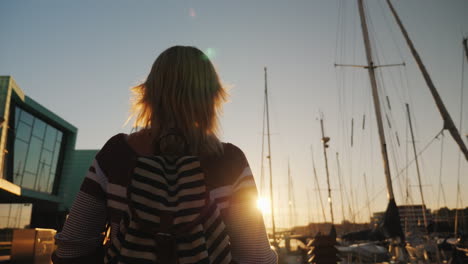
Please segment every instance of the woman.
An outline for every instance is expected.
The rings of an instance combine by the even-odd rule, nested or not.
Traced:
[[[135,118],[135,127],[141,127],[140,131],[129,135],[119,134],[111,138],[98,153],[84,180],[62,231],[56,235],[57,249],[53,257],[54,263],[85,263],[102,262],[104,251],[102,246],[106,223],[110,226],[110,241],[106,245],[113,245],[117,238],[119,224],[127,208],[125,202],[126,188],[130,181],[137,157],[155,155],[162,146],[156,143],[163,136],[174,129],[180,133],[186,142],[191,154],[200,157],[200,163],[205,175],[205,181],[211,200],[215,201],[225,225],[230,244],[232,261],[239,263],[277,263],[277,256],[270,248],[262,216],[255,206],[257,195],[255,183],[245,156],[241,150],[232,144],[220,142],[216,134],[218,126],[218,114],[227,95],[212,64],[206,55],[195,47],[174,46],[163,52],[156,60],[146,81],[142,84],[133,88],[134,96],[132,113]],[[171,137],[167,146],[177,146],[177,137]],[[105,262],[111,258],[107,254]]]

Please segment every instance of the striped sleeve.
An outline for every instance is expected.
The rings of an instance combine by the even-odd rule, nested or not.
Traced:
[[[262,215],[256,207],[256,201],[258,197],[255,181],[250,168],[244,156],[245,162],[244,168],[232,187],[232,191],[229,203],[228,211],[225,220],[226,228],[231,240],[232,259],[241,264],[253,263],[262,264],[277,263],[277,256],[270,246],[267,235]]]
[[[57,248],[53,258],[54,263],[82,263],[79,259],[93,254],[102,244],[103,238],[102,234],[104,230],[107,217],[106,212],[106,207],[105,192],[107,183],[107,179],[99,167],[95,160],[88,171],[86,176],[76,197],[62,231],[55,236],[56,240]]]

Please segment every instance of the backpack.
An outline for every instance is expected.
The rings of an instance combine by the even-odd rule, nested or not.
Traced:
[[[157,155],[150,157],[139,157],[133,170],[127,190],[127,201],[128,209],[122,216],[116,238],[112,240],[106,252],[105,263],[147,263],[170,264],[203,263],[209,264],[220,263],[232,263],[230,244],[230,240],[216,202],[211,199],[205,181],[205,175],[200,165],[200,157],[183,154],[181,155]]]

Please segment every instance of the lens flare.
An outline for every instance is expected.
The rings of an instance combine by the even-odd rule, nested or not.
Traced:
[[[205,51],[206,56],[210,59],[214,59],[216,55],[216,53],[215,49],[211,48],[207,48]]]
[[[192,17],[196,17],[196,13],[194,9],[195,8],[190,8],[189,11],[189,16]]]

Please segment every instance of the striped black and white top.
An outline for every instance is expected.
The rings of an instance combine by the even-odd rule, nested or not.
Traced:
[[[84,180],[62,231],[56,235],[57,249],[53,258],[54,263],[93,263],[96,249],[102,244],[104,230],[106,222],[110,222],[111,227],[110,242],[116,242],[120,222],[124,213],[129,211],[126,200],[127,188],[130,184],[132,174],[138,161],[139,157],[127,143],[125,134],[118,134],[110,139],[98,153]],[[256,209],[255,202],[257,198],[257,192],[253,176],[243,152],[233,144],[223,143],[224,155],[217,157],[200,157],[200,163],[204,172],[206,187],[211,201],[215,204],[226,227],[226,231],[230,241],[232,260],[238,263],[277,263],[277,257],[270,247],[261,213]]]

